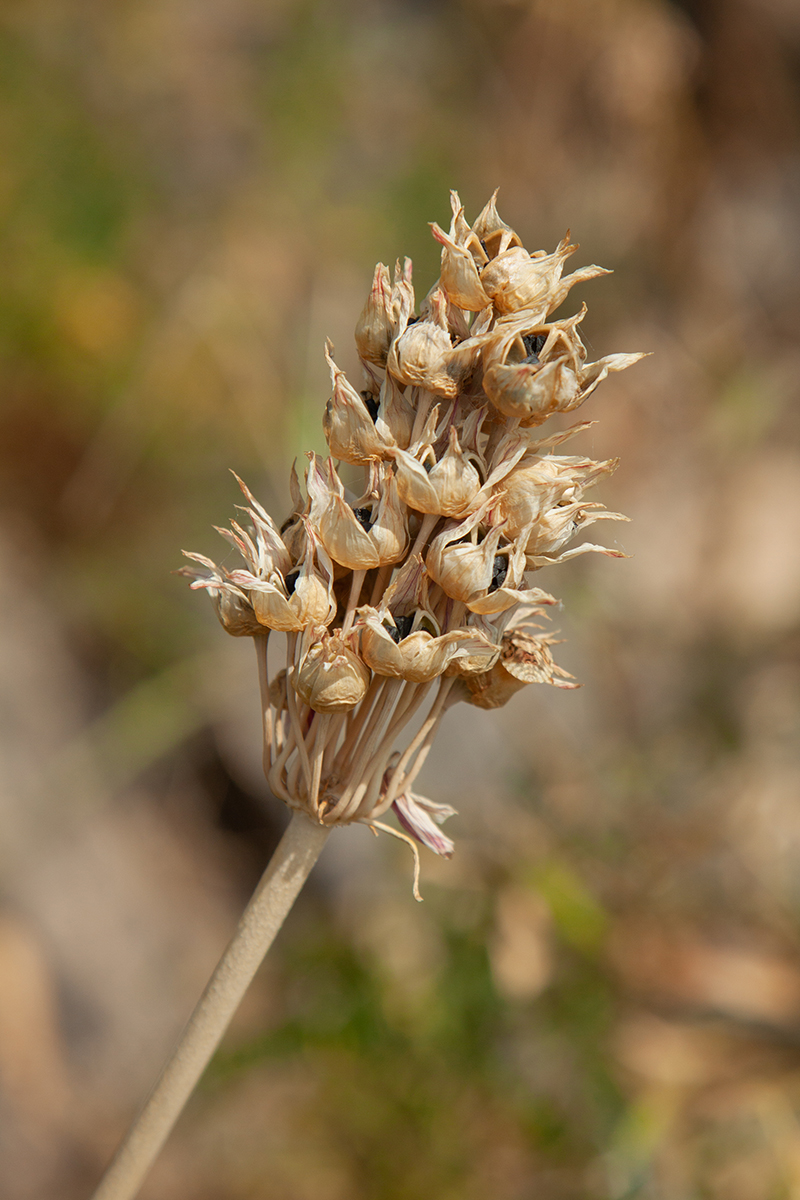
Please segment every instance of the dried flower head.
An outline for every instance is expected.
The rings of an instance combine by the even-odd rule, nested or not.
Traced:
[[[577,250],[567,235],[552,253],[526,251],[519,236],[498,215],[494,195],[471,227],[454,191],[450,230],[430,226],[442,248],[440,276],[416,313],[410,261],[378,267],[354,336],[364,372],[363,387],[350,383],[326,346],[333,388],[322,422],[331,457],[309,455],[304,494],[292,470],[293,512],[280,530],[243,484],[249,528],[235,521],[222,534],[246,564],[231,571],[196,553],[182,572],[210,595],[222,624],[232,635],[255,637],[262,688],[267,778],[274,793],[324,826],[362,822],[449,857],[454,846],[438,827],[454,810],[418,796],[412,789],[445,710],[459,699],[486,709],[500,706],[530,682],[577,687],[551,657],[555,639],[535,623],[556,600],[529,580],[530,572],[592,550],[620,557],[621,552],[587,542],[566,548],[579,530],[600,519],[626,519],[584,499],[588,489],[618,464],[553,453],[561,443],[589,426],[585,421],[541,439],[535,432],[551,415],[577,410],[610,372],[626,369],[642,355],[614,353],[590,364],[578,330],[587,308],[568,318],[551,319],[574,285],[607,273],[593,265],[564,276],[565,261]],[[336,463],[359,464],[366,472],[361,496],[347,494]],[[269,680],[267,643],[272,630],[285,636],[285,665]],[[400,830],[378,820],[392,808]]]

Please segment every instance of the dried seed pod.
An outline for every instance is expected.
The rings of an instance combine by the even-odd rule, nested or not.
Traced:
[[[560,278],[566,258],[579,248],[570,244],[567,236],[552,255],[533,257],[520,246],[512,246],[500,253],[488,263],[481,273],[481,283],[499,313],[514,313],[521,309],[528,309],[545,314],[551,307],[548,302],[550,294]]]
[[[355,339],[359,355],[364,360],[384,368],[389,347],[393,334],[393,321],[391,309],[391,286],[388,267],[379,262],[375,268],[371,290],[357,323],[355,333]]]
[[[405,330],[415,305],[415,296],[412,281],[412,264],[410,258],[404,258],[402,265],[399,259],[395,263],[393,283],[390,302],[392,322],[393,339],[397,337]]]
[[[556,642],[550,635],[532,636],[518,628],[503,634],[499,658],[489,671],[464,677],[461,687],[461,697],[471,704],[484,709],[498,708],[506,704],[511,697],[527,685],[534,682],[547,683],[563,689],[573,689],[579,686],[569,673],[555,664],[549,647]]]
[[[471,655],[482,655],[484,670],[498,650],[482,634],[467,628],[452,630],[440,635],[418,627],[401,637],[405,623],[400,620],[388,622],[386,613],[371,609],[361,609],[361,653],[366,665],[378,675],[399,678],[414,682],[430,682],[444,673],[452,660]]]
[[[576,369],[566,355],[548,362],[496,363],[483,373],[483,386],[494,407],[507,416],[518,419],[524,427],[536,427],[557,412],[569,412],[578,409],[609,372],[624,370],[644,356],[640,354],[618,354],[609,356],[585,367]]]
[[[373,509],[374,518],[369,528],[368,533],[377,551],[380,566],[401,562],[409,546],[408,521],[408,510],[399,495],[397,481],[388,465],[381,463],[374,473],[373,493],[377,496],[377,503]]]
[[[338,630],[331,635],[325,634],[308,649],[299,666],[292,674],[291,683],[301,699],[315,711],[321,713],[338,713],[348,711],[363,699],[370,682],[370,672],[358,656],[345,641]]]
[[[600,552],[613,557],[627,557],[623,552],[592,544],[585,543],[557,555],[558,551],[582,529],[600,520],[629,521],[623,514],[608,512],[601,504],[584,504],[577,502],[558,506],[541,516],[529,532],[526,541],[527,567],[533,568],[562,562],[587,552]]]
[[[387,444],[407,450],[411,442],[416,413],[413,406],[391,374],[387,372],[381,387],[379,404],[376,422],[376,429],[379,435]]]
[[[323,418],[323,429],[332,456],[348,463],[362,464],[385,456],[394,442],[381,435],[363,399],[348,382],[344,374],[333,361],[331,342],[326,342],[325,356],[331,372],[333,394],[326,406]]]
[[[366,570],[399,561],[408,547],[407,512],[400,500],[392,473],[386,466],[375,464],[367,494],[353,508],[344,500],[344,488],[330,459],[325,470],[319,457],[310,453],[311,464],[307,476],[307,484],[311,500],[311,519],[327,552],[335,562],[350,570]]]
[[[252,636],[263,632],[263,627],[259,624],[247,595],[231,581],[227,573],[210,559],[197,553],[183,551],[184,556],[197,563],[199,567],[183,567],[174,572],[192,580],[190,588],[207,590],[219,620],[227,632],[233,636]]]
[[[466,375],[467,365],[452,358],[452,344],[447,319],[447,297],[437,288],[427,298],[427,311],[423,318],[407,326],[392,344],[387,360],[387,369],[402,384],[421,387],[435,394],[453,399],[458,394],[460,380]]]
[[[254,577],[243,571],[231,573],[232,580],[248,590],[255,614],[261,624],[273,630],[285,632],[298,632],[311,625],[328,625],[336,615],[336,605],[333,593],[333,565],[306,519],[306,545],[303,557],[298,568],[284,575],[272,571],[266,579]]]
[[[505,533],[511,540],[519,537],[525,529],[533,526],[544,514],[558,505],[579,500],[585,490],[603,475],[612,474],[618,466],[619,459],[596,462],[575,457],[548,455],[530,455],[522,458],[519,463],[503,480],[497,490],[497,501],[492,510],[492,521],[504,524]]]
[[[448,447],[444,455],[433,466],[428,477],[428,482],[435,491],[439,499],[439,508],[434,510],[447,517],[460,517],[464,515],[479,492],[481,485],[480,477],[474,465],[466,458],[460,445],[455,425],[451,425],[448,440]]]
[[[460,517],[466,514],[481,488],[481,480],[476,468],[465,456],[459,443],[455,426],[450,427],[447,452],[427,471],[423,465],[426,453],[419,459],[410,453],[395,450],[392,455],[396,464],[398,493],[403,502],[418,512],[433,513],[449,517]],[[432,451],[428,446],[427,455],[432,458]]]
[[[350,570],[366,570],[379,566],[379,556],[377,548],[357,519],[352,509],[344,499],[344,489],[330,459],[326,469],[317,455],[309,454],[311,464],[307,474],[307,486],[311,502],[311,520],[325,549],[334,561]]]
[[[543,365],[515,364],[497,364],[484,373],[483,384],[485,392],[496,409],[508,417],[516,419],[528,426],[539,425],[556,411],[568,412],[577,407],[582,401],[579,383],[573,371],[561,360]]]
[[[521,238],[500,218],[495,202],[498,193],[496,189],[472,227],[472,231],[479,240],[488,258],[493,258],[507,249],[522,246]]]
[[[295,463],[293,463],[290,473],[289,484],[293,507],[292,511],[280,527],[280,536],[288,552],[292,562],[300,561],[304,552],[306,534],[303,518],[308,516],[310,511],[310,501],[303,498],[301,491]]]
[[[481,282],[475,260],[469,250],[459,245],[434,222],[431,226],[434,238],[442,245],[441,273],[440,282],[450,300],[464,310],[474,312],[482,311],[491,302]]]
[[[459,525],[451,526],[433,539],[425,561],[426,569],[433,580],[452,598],[467,603],[486,593],[492,582],[494,566],[502,531],[499,527],[491,531],[479,542],[477,536],[477,513]]]

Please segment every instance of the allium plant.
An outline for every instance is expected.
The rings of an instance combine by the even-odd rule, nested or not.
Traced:
[[[106,1200],[132,1197],[205,1066],[332,828],[357,823],[401,837],[415,851],[414,895],[419,899],[417,842],[449,858],[454,845],[440,827],[453,810],[412,790],[446,710],[458,701],[495,709],[528,683],[576,686],[552,658],[553,636],[541,622],[556,599],[531,581],[538,571],[590,551],[620,557],[620,551],[588,542],[567,548],[577,533],[597,521],[627,519],[585,499],[588,488],[618,465],[553,451],[592,423],[585,420],[543,437],[539,429],[552,415],[576,411],[609,373],[627,368],[642,355],[614,353],[590,364],[579,331],[587,306],[568,318],[551,319],[574,285],[608,273],[593,265],[564,276],[564,263],[577,248],[566,236],[553,253],[525,251],[517,234],[499,217],[493,196],[471,227],[454,191],[450,230],[430,226],[442,248],[440,277],[417,307],[410,261],[378,266],[354,335],[364,374],[358,386],[348,380],[325,347],[333,388],[322,419],[330,457],[309,454],[302,487],[294,467],[290,479],[293,510],[279,527],[241,480],[244,516],[219,531],[244,561],[232,570],[194,552],[182,573],[208,594],[226,631],[253,639],[257,655],[263,717],[264,767],[270,789],[293,810],[294,818],[162,1077],[95,1195]],[[342,462],[362,469],[361,495],[349,495],[338,470]],[[286,663],[270,678],[271,634],[281,634]],[[394,812],[399,828],[382,819]]]

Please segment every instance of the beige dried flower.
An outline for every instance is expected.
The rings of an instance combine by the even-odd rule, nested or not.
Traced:
[[[547,683],[560,688],[571,689],[578,687],[568,672],[557,666],[553,660],[550,648],[556,640],[550,635],[533,636],[519,627],[504,634],[500,653],[495,664],[486,673],[475,673],[464,677],[460,685],[463,696],[470,704],[486,709],[501,707],[515,694],[530,683],[537,682]]]
[[[397,449],[392,453],[396,466],[398,492],[402,500],[411,508],[419,512],[436,514],[448,517],[458,517],[465,514],[481,489],[481,478],[474,464],[468,460],[459,442],[457,428],[453,424],[449,431],[447,449],[438,460],[431,444],[420,447],[416,455]]]
[[[315,712],[325,714],[348,712],[355,707],[365,696],[370,680],[370,672],[339,631],[330,633],[323,628],[318,630],[319,638],[311,644],[289,679],[299,697]]]
[[[375,268],[372,287],[356,326],[355,339],[361,360],[385,367],[386,358],[393,334],[393,324],[391,306],[391,286],[388,267],[379,262]]]
[[[384,457],[394,444],[393,439],[382,436],[364,398],[352,387],[341,370],[336,365],[332,357],[333,346],[328,342],[324,351],[331,373],[333,394],[325,409],[323,417],[323,429],[332,457],[349,463],[362,464]]]
[[[393,808],[400,830],[443,854],[453,846],[437,829],[446,812],[411,789],[445,710],[461,698],[481,707],[497,707],[530,681],[574,686],[552,660],[553,638],[528,622],[556,602],[553,596],[532,584],[529,573],[591,550],[621,557],[622,551],[588,543],[569,546],[578,531],[599,520],[624,519],[585,499],[586,490],[615,469],[618,462],[557,453],[561,443],[589,426],[586,422],[541,438],[536,430],[551,414],[569,412],[582,405],[609,373],[630,367],[641,355],[613,353],[589,364],[579,330],[587,309],[554,321],[551,316],[576,284],[606,273],[592,265],[565,276],[565,261],[578,250],[566,236],[552,253],[525,250],[519,235],[499,216],[494,195],[470,227],[458,194],[452,192],[449,232],[432,222],[433,236],[442,247],[440,274],[416,313],[410,261],[397,262],[392,281],[385,264],[378,264],[355,334],[365,378],[360,388],[345,377],[326,347],[333,388],[322,423],[331,458],[310,454],[304,490],[294,471],[291,480],[293,512],[280,531],[245,488],[250,530],[235,522],[224,536],[244,555],[245,568],[229,571],[196,554],[186,573],[210,593],[224,626],[237,636],[284,631],[286,659],[270,685],[266,651],[260,653],[268,778],[275,794],[326,826],[361,821],[380,828],[379,816]],[[366,470],[361,496],[348,494],[336,468],[342,461]],[[396,744],[413,721],[423,720],[402,751]]]
[[[488,670],[498,653],[497,647],[478,629],[465,627],[442,633],[428,599],[427,572],[418,554],[408,561],[384,595],[380,610],[367,606],[359,610],[361,633],[361,652],[363,660],[377,675],[398,678],[417,683],[429,683],[443,674],[455,659],[464,659],[468,656],[481,665],[473,669]]]

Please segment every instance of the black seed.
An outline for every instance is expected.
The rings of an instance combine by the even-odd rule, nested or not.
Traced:
[[[493,564],[492,579],[488,591],[492,592],[501,587],[505,580],[507,575],[509,563],[508,557],[504,555],[495,555]]]
[[[488,252],[487,248],[486,243],[483,239],[478,239],[480,240],[480,244],[482,248],[487,255],[488,258]]]
[[[414,613],[410,613],[405,615],[396,617],[395,620],[401,639],[406,637],[411,631],[414,619]]]
[[[397,644],[410,633],[414,619],[414,613],[395,617],[395,627],[390,626],[386,626],[387,631],[392,640]]]
[[[538,356],[542,349],[547,339],[547,335],[537,334],[523,335],[522,340],[528,355],[523,361],[532,364],[538,364],[540,360]]]
[[[373,421],[376,422],[379,409],[379,403],[378,399],[366,391],[362,391],[361,396]]]
[[[407,328],[415,324],[421,320],[421,316],[412,316],[407,323]]]
[[[293,570],[284,577],[284,579],[287,595],[290,596],[294,593],[297,581],[300,573],[299,570]]]
[[[354,515],[361,526],[368,532],[373,523],[372,514],[372,509],[368,507],[363,507],[354,509]]]

